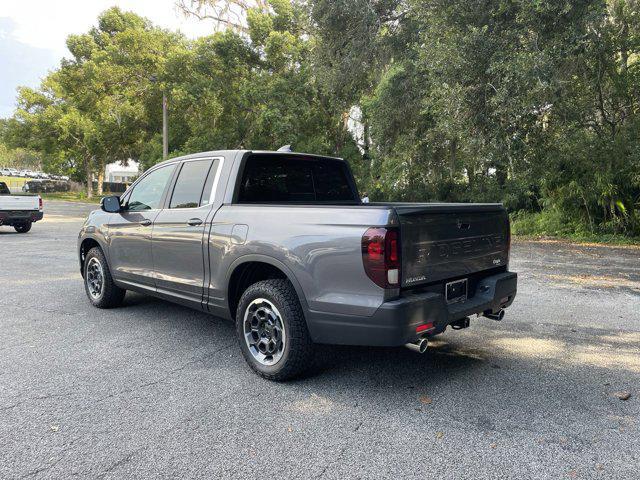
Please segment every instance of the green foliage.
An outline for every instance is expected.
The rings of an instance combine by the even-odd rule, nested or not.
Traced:
[[[547,208],[543,212],[535,213],[523,211],[517,212],[512,215],[512,234],[517,235],[562,236],[568,236],[575,233],[583,235],[589,233],[584,230],[584,223],[567,218],[560,209],[553,208]]]
[[[0,144],[0,166],[7,168],[18,168],[41,169],[42,157],[38,152],[32,150],[21,148],[12,149],[1,143]]]
[[[575,233],[640,235],[640,201],[638,131],[640,124],[640,4],[634,0],[543,2],[504,0],[493,2],[435,0],[392,2],[327,2],[320,0],[313,2],[312,12],[319,30],[319,62],[329,71],[329,89],[361,107],[371,174],[361,181],[375,199],[466,201],[502,201],[510,211],[543,212],[529,217],[537,223],[533,226],[521,219],[531,230],[559,234]],[[338,33],[353,25],[351,32]]]
[[[519,0],[293,0],[262,0],[258,2],[207,0],[197,4],[211,7],[228,29],[193,41],[156,27],[142,17],[113,7],[99,16],[96,27],[67,39],[70,56],[35,89],[20,88],[16,115],[0,125],[0,143],[37,153],[46,167],[87,179],[101,171],[105,163],[134,157],[147,167],[161,159],[161,101],[163,93],[169,98],[169,155],[225,148],[275,148],[292,143],[297,150],[343,156],[351,163],[360,189],[374,200],[503,202],[513,215],[515,232],[555,235],[640,235],[640,4],[638,0],[569,0],[558,2]],[[241,10],[247,24],[220,15]]]
[[[544,237],[561,237],[580,242],[593,242],[613,244],[640,244],[640,237],[608,232],[609,231],[593,232],[588,230],[583,223],[569,220],[559,211],[549,209],[539,213],[520,211],[511,215],[511,224],[512,234],[516,236],[537,238]]]

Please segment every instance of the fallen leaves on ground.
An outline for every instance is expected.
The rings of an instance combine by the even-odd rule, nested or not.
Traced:
[[[630,392],[623,391],[621,392],[616,392],[615,391],[614,396],[621,400],[625,401],[629,399],[631,396]]]

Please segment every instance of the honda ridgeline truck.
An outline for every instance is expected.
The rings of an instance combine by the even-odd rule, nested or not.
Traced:
[[[162,162],[145,172],[121,197],[105,197],[99,209],[90,214],[79,234],[78,247],[80,267],[89,301],[99,309],[120,306],[127,290],[149,294],[235,321],[237,337],[245,359],[258,374],[271,380],[284,380],[301,373],[310,363],[315,344],[404,346],[423,353],[430,339],[450,326],[455,329],[466,328],[473,313],[499,321],[516,296],[517,275],[509,270],[510,229],[508,217],[501,204],[361,203],[349,165],[342,159],[300,153],[252,151],[217,151],[191,155]]]

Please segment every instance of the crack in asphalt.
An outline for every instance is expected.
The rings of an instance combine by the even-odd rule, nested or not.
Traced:
[[[103,472],[99,474],[97,478],[103,478],[113,471],[121,466],[126,464],[130,462],[137,453],[145,447],[141,447],[135,450],[128,453],[128,454],[114,462],[106,468]]]
[[[229,343],[207,354],[195,359],[189,361],[179,367],[169,371],[166,375],[159,379],[141,384],[132,388],[125,389],[118,391],[97,399],[94,403],[99,403],[103,401],[123,394],[135,392],[148,387],[166,382],[168,380],[174,375],[184,370],[188,367],[195,364],[203,362],[206,360],[211,358],[220,352],[231,347],[234,343]]]

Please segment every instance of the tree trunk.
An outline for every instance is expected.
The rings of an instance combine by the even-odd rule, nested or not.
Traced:
[[[343,141],[348,130],[349,110],[342,112],[341,117],[340,126],[337,132],[337,135],[335,149],[335,153],[339,154],[343,146]]]
[[[363,122],[363,153],[362,157],[365,164],[369,172],[369,176],[367,188],[370,190],[373,185],[375,185],[374,172],[374,168],[373,161],[370,154],[370,129],[368,120],[363,116],[362,120]]]
[[[467,164],[466,168],[467,176],[468,188],[473,189],[475,185],[475,167],[470,164]]]
[[[589,222],[589,226],[590,232],[594,232],[593,223],[593,219],[592,219],[587,200],[583,192],[581,192],[581,194]]]
[[[101,165],[98,172],[97,177],[97,194],[100,196],[104,195],[103,194],[104,171],[104,167]]]
[[[449,167],[450,173],[449,171],[450,180],[453,181],[455,177],[456,172],[457,160],[457,139],[451,139],[449,147]]]
[[[92,183],[92,174],[90,166],[91,164],[90,159],[86,158],[84,160],[84,164],[86,180],[86,188],[87,198],[92,198],[93,194]]]

